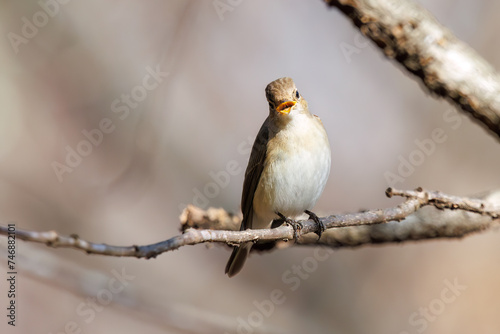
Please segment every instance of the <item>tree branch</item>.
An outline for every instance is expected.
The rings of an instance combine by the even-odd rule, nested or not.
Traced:
[[[309,234],[317,231],[318,227],[312,220],[301,221],[302,227],[298,232],[298,244],[307,245],[326,245],[334,247],[355,246],[366,244],[435,238],[459,238],[473,232],[481,231],[490,228],[494,222],[498,222],[500,214],[500,192],[489,194],[480,199],[456,197],[437,192],[426,191],[419,189],[412,191],[401,191],[390,188],[385,192],[388,197],[399,196],[407,198],[404,202],[395,207],[341,215],[332,215],[320,219],[327,229],[318,243],[317,236]],[[274,229],[235,231],[239,226],[239,219],[221,209],[210,209],[206,212],[190,205],[181,216],[184,233],[164,241],[149,245],[139,246],[117,246],[93,243],[80,239],[77,235],[63,236],[54,231],[40,232],[16,230],[16,237],[23,240],[43,243],[50,247],[79,249],[90,254],[144,258],[153,258],[160,254],[183,246],[211,242],[235,245],[250,241],[256,242],[290,240],[295,236],[292,226],[284,225]],[[425,206],[434,206],[434,210],[426,213],[419,209]],[[0,225],[0,234],[9,235],[8,228]],[[380,224],[381,228],[372,229],[375,224]],[[461,210],[460,215],[450,210]],[[192,227],[202,227],[205,229],[198,230]],[[400,223],[383,224],[391,221]]]
[[[328,5],[337,7],[340,11],[347,15],[366,37],[370,38],[384,53],[388,58],[396,60],[407,70],[419,78],[425,87],[431,92],[450,101],[474,117],[500,138],[500,79],[492,66],[470,47],[458,39],[446,28],[441,25],[430,13],[414,2],[402,0],[398,1],[386,0],[324,0]]]

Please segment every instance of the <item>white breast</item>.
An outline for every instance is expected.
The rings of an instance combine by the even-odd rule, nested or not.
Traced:
[[[252,226],[254,228],[266,228],[276,216],[276,211],[288,217],[293,218],[301,214],[306,210],[312,209],[322,193],[329,175],[331,160],[331,151],[325,130],[319,119],[308,114],[297,114],[270,142],[268,147],[276,148],[268,151],[263,172],[256,190],[253,203],[255,217]]]

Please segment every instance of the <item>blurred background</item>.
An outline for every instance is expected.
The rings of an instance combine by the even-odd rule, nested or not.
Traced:
[[[117,245],[147,244],[170,238],[179,232],[179,215],[186,204],[220,207],[238,213],[244,172],[253,140],[269,111],[263,90],[270,81],[283,76],[292,77],[314,113],[321,117],[329,135],[333,153],[332,170],[326,189],[314,211],[321,215],[392,206],[399,200],[385,198],[384,191],[390,185],[409,190],[418,186],[457,195],[467,195],[499,188],[500,144],[489,133],[445,102],[434,99],[421,89],[420,84],[387,59],[335,9],[329,9],[320,1],[92,1],[5,1],[0,1],[0,102],[0,195],[1,225],[15,223],[18,229],[75,233],[86,240]],[[17,242],[18,289],[16,329],[7,325],[4,315],[0,328],[21,333],[89,333],[109,331],[123,333],[323,333],[499,333],[500,232],[494,230],[459,240],[445,240],[336,250],[326,256],[292,287],[282,276],[318,255],[314,248],[295,248],[251,256],[241,274],[229,280],[223,271],[231,250],[221,245],[185,247],[150,260],[94,256],[68,249],[53,249],[33,243]],[[419,1],[460,38],[472,46],[496,68],[500,67],[499,19],[500,3],[489,1]],[[431,139],[434,128],[443,130],[445,138],[407,173],[391,183],[386,175],[398,175],[398,167],[419,149],[417,142]],[[7,282],[0,279],[1,308],[7,307]],[[2,253],[1,270],[6,273],[6,238],[0,237]]]

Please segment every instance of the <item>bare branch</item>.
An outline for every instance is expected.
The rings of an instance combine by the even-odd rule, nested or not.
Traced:
[[[488,128],[500,138],[500,80],[493,67],[470,47],[452,34],[448,29],[444,27],[427,11],[412,1],[402,0],[398,1],[388,0],[325,0],[328,5],[336,7],[349,17],[363,34],[375,42],[388,58],[395,60],[405,67],[409,72],[417,76],[429,91],[452,102],[484,124]]]
[[[332,215],[320,219],[327,229],[319,242],[315,236],[310,234],[317,231],[318,227],[312,220],[301,221],[302,229],[298,231],[298,243],[304,245],[328,245],[333,247],[350,246],[387,242],[436,238],[456,238],[491,227],[500,215],[500,193],[490,194],[482,199],[464,198],[418,189],[414,191],[401,191],[390,188],[386,192],[387,196],[398,196],[407,197],[404,202],[395,207],[341,215]],[[151,258],[165,252],[177,249],[182,246],[211,242],[235,245],[250,241],[257,242],[291,240],[294,236],[293,227],[286,225],[273,229],[235,231],[239,226],[239,219],[221,209],[210,209],[206,212],[190,205],[181,216],[184,233],[167,240],[149,245],[124,247],[93,243],[80,239],[77,235],[63,236],[54,231],[39,232],[16,230],[16,237],[23,240],[43,243],[50,247],[79,249],[91,254],[114,256],[125,256],[141,258]],[[435,206],[434,212],[422,213],[419,209],[425,206]],[[0,225],[0,234],[8,235],[8,228]],[[462,210],[459,218],[453,211],[450,215],[450,210]],[[367,229],[377,224],[381,224],[379,229]],[[194,226],[201,226],[205,228],[197,231]],[[222,227],[226,230],[215,230]],[[391,221],[391,224],[383,224]]]
[[[489,229],[500,222],[498,215],[500,204],[500,191],[480,195],[478,199],[450,196],[440,193],[430,193],[428,200],[429,206],[418,210],[400,222],[390,222],[383,224],[326,230],[318,244],[332,247],[355,247],[372,244],[409,242],[410,241],[420,241],[438,238],[462,238],[471,234]],[[402,192],[394,191],[390,195],[415,196],[425,197],[427,192],[420,192],[408,191]],[[301,239],[301,244],[308,245],[318,245],[315,236],[307,235]]]

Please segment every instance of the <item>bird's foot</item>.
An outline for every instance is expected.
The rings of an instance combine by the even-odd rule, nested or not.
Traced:
[[[294,239],[297,241],[299,238],[299,233],[298,233],[303,227],[302,223],[298,222],[286,217],[282,214],[279,212],[275,213],[280,217],[280,220],[281,222],[289,225],[292,226],[292,227],[294,231]]]
[[[325,230],[326,229],[324,225],[320,220],[318,216],[314,213],[308,210],[305,210],[304,212],[309,215],[309,219],[311,219],[316,223],[317,227],[317,231],[315,232],[318,236],[318,240],[320,239],[322,234]]]

